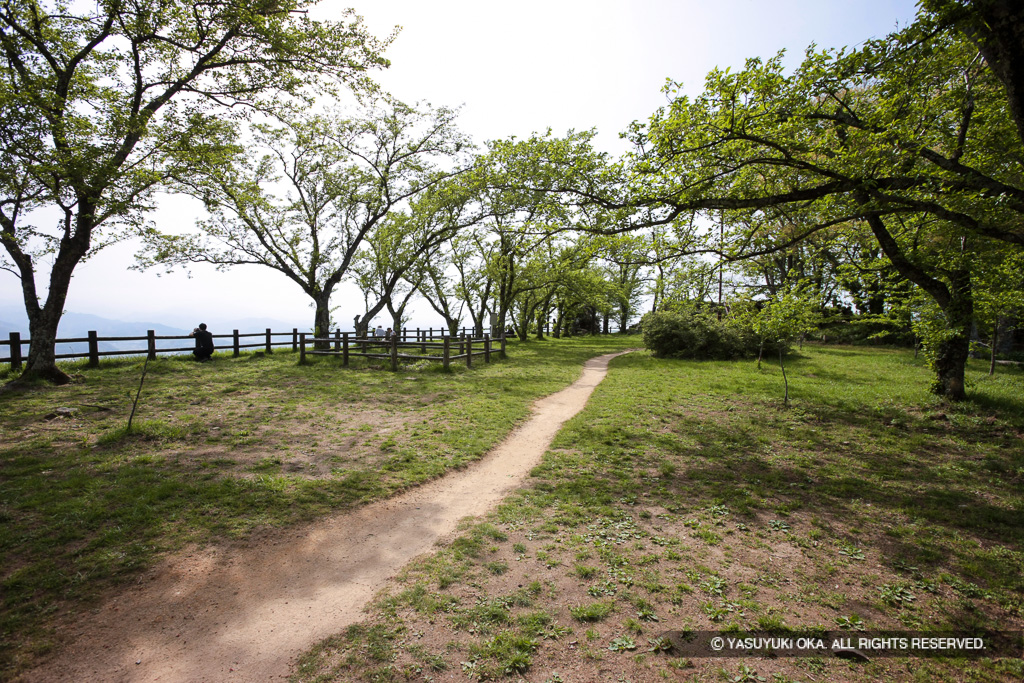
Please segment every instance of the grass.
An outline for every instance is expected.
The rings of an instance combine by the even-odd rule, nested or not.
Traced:
[[[218,355],[213,363],[199,364],[185,357],[166,357],[151,361],[131,434],[124,429],[143,359],[122,359],[91,368],[81,363],[64,366],[75,380],[66,387],[41,386],[19,393],[0,394],[0,679],[22,670],[52,647],[56,621],[88,608],[102,591],[134,577],[168,551],[247,535],[259,528],[293,525],[386,496],[458,468],[478,458],[527,416],[533,399],[557,391],[578,377],[584,359],[635,343],[635,337],[509,343],[509,359],[443,373],[437,365],[412,364],[394,373],[356,362],[345,370],[335,358],[313,358],[300,367],[294,353]],[[500,576],[504,565],[495,562],[490,571]],[[57,408],[71,408],[70,417],[58,413]]]
[[[912,354],[897,350],[808,346],[788,364],[792,408],[783,410],[779,369],[765,364],[657,360],[642,352],[618,358],[584,410],[562,429],[528,487],[508,499],[480,526],[468,528],[459,540],[407,568],[391,592],[376,601],[365,625],[417,634],[416,641],[468,679],[556,680],[552,672],[573,671],[572,680],[1017,681],[1024,677],[1022,660],[872,658],[868,663],[816,658],[755,660],[680,658],[663,634],[684,629],[725,631],[772,630],[1024,630],[1024,372],[1008,367],[988,379],[984,362],[970,365],[968,402],[946,405],[927,393],[931,373]],[[308,652],[293,681],[421,681],[410,672],[419,660],[399,645],[390,654],[385,673],[341,636]],[[529,584],[529,605],[493,601]],[[517,638],[538,642],[536,647],[512,648]]]

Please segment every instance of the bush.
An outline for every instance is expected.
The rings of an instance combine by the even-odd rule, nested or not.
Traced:
[[[756,356],[760,346],[760,339],[742,319],[728,317],[719,321],[716,315],[691,307],[676,311],[647,313],[641,321],[641,326],[644,346],[653,352],[656,357],[728,360]],[[766,341],[764,350],[765,354],[778,352],[779,343]]]

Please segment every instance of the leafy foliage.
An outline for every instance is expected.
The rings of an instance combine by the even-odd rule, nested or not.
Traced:
[[[657,357],[675,358],[716,359],[724,360],[750,357],[757,354],[760,347],[760,339],[751,324],[741,318],[726,317],[719,321],[713,313],[689,305],[674,311],[660,311],[646,314],[641,323],[644,346],[654,352]],[[778,338],[766,339],[766,347],[777,351],[780,345]]]

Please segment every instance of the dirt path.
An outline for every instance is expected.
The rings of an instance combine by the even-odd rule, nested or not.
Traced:
[[[367,602],[404,565],[453,532],[461,518],[483,514],[524,481],[564,422],[582,409],[595,386],[605,377],[609,360],[621,352],[587,360],[581,378],[567,388],[536,402],[532,418],[472,466],[396,497],[321,521],[288,535],[277,534],[234,547],[216,547],[172,558],[76,625],[70,644],[43,666],[24,675],[23,681],[182,681],[261,681],[286,679],[297,656],[317,641],[358,621]]]

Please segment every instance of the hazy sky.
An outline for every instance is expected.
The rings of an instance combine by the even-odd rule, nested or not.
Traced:
[[[552,128],[556,132],[597,128],[597,146],[616,154],[626,148],[618,136],[633,120],[644,119],[667,100],[660,90],[668,78],[682,82],[690,95],[700,92],[705,74],[715,66],[738,68],[751,56],[769,57],[786,48],[788,66],[795,66],[810,42],[823,48],[857,44],[911,22],[917,10],[912,0],[522,0],[511,4],[475,1],[376,0],[356,8],[374,33],[383,37],[397,24],[403,28],[387,53],[393,64],[377,80],[401,100],[426,100],[435,105],[461,106],[460,126],[478,142]],[[125,244],[108,248],[76,271],[65,310],[127,320],[151,321],[190,327],[201,318],[214,327],[218,318],[271,318],[309,328],[313,312],[299,288],[281,275],[257,266],[240,267],[223,274],[206,267],[193,268],[192,277],[127,271],[136,246]],[[159,227],[191,225],[196,215],[195,202],[169,196],[153,218]],[[353,315],[361,310],[362,296],[349,286],[335,293],[336,317],[347,330]],[[12,274],[0,271],[0,306],[21,304],[20,286]],[[424,301],[416,304],[411,326],[439,325],[439,319]],[[315,13],[329,19],[335,2],[325,2]]]

